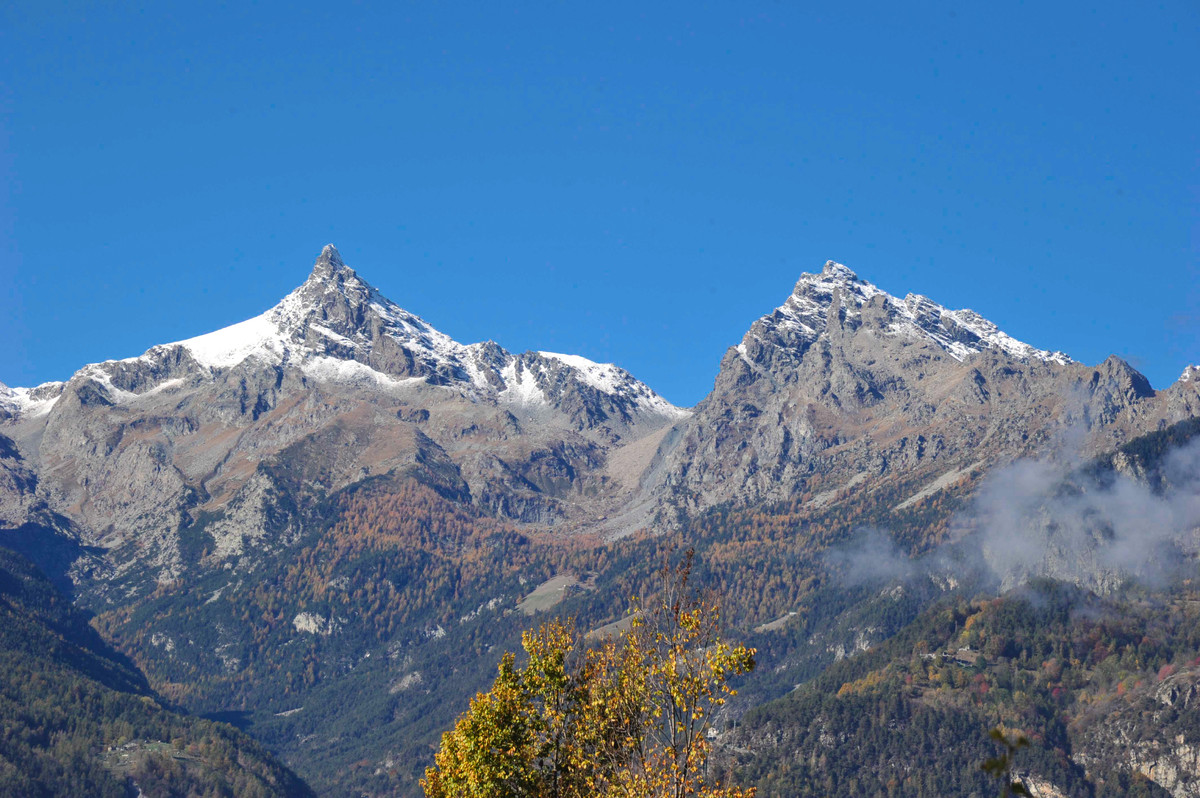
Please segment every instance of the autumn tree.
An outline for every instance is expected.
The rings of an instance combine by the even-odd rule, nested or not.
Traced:
[[[719,604],[712,595],[698,592],[690,585],[691,551],[679,566],[664,569],[663,589],[652,601],[635,603],[629,629],[589,647],[576,633],[571,621],[554,620],[522,636],[527,663],[518,669],[515,656],[506,653],[491,691],[477,695],[453,729],[443,736],[442,747],[422,783],[428,798],[447,796],[565,798],[608,796],[615,798],[688,798],[748,798],[754,791],[716,785],[707,770],[714,718],[729,697],[736,693],[729,680],[754,668],[754,650],[721,639]]]

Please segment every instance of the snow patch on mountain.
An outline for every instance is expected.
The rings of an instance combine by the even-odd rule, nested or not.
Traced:
[[[357,361],[324,356],[314,356],[303,360],[300,367],[305,376],[318,381],[367,387],[392,388],[423,382],[423,378],[396,378],[374,369],[367,365]]]
[[[102,364],[92,364],[83,368],[77,375],[85,377],[98,384],[107,396],[109,400],[116,404],[126,403],[137,398],[138,394],[118,387],[112,382],[111,375],[103,369]]]
[[[278,362],[287,352],[287,339],[278,322],[279,305],[272,310],[260,315],[204,335],[165,345],[165,347],[181,347],[187,350],[198,363],[210,369],[224,369],[233,367],[252,357],[268,362]]]
[[[535,377],[531,370],[519,359],[514,358],[503,367],[500,374],[505,386],[503,390],[499,392],[498,397],[501,401],[521,405],[549,405],[549,400],[543,390],[539,386]]]
[[[47,382],[32,388],[11,388],[0,382],[0,411],[27,417],[38,417],[49,413],[59,398],[65,383],[61,382]]]
[[[1200,366],[1196,365],[1190,365],[1185,368],[1177,382],[1186,383],[1196,381],[1200,381]]]

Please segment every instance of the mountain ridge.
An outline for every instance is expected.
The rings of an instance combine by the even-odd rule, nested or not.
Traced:
[[[267,366],[297,366],[314,379],[330,381],[375,381],[385,387],[389,380],[418,379],[517,404],[552,401],[547,394],[556,379],[562,381],[562,368],[581,383],[630,405],[629,412],[648,412],[675,420],[687,414],[615,364],[600,364],[579,356],[534,351],[515,356],[491,341],[464,345],[441,333],[419,317],[393,303],[346,265],[334,245],[326,245],[305,282],[264,313],[215,331],[174,342],[152,346],[142,355],[85,365],[73,375],[94,378],[112,399],[119,402],[140,395],[136,388],[153,389],[193,365],[214,373],[237,367],[249,359]],[[0,407],[13,414],[36,415],[47,413],[70,380],[26,388],[0,387]],[[151,367],[147,377],[156,384],[145,387],[146,380],[127,374],[146,364]]]
[[[931,484],[972,465],[983,442],[988,463],[1022,456],[1074,424],[1083,426],[1093,451],[1190,416],[1200,405],[1191,367],[1172,388],[1156,392],[1134,368],[1114,356],[1094,368],[1016,340],[971,310],[951,310],[921,295],[892,296],[834,260],[800,277],[785,302],[750,325],[741,342],[727,350],[711,393],[693,409],[677,408],[620,367],[550,352],[511,353],[492,341],[463,345],[388,299],[345,264],[335,246],[325,246],[305,281],[263,314],[209,333],[152,347],[139,356],[86,365],[66,382],[0,391],[0,422],[38,471],[66,477],[42,482],[48,504],[93,530],[100,545],[194,523],[197,514],[261,504],[276,493],[256,465],[323,429],[355,429],[356,440],[381,439],[348,459],[324,448],[316,456],[346,460],[328,470],[327,490],[387,469],[404,468],[518,521],[592,527],[619,536],[676,516],[680,509],[781,498],[819,484],[830,495],[858,478],[928,471]],[[122,467],[133,498],[122,503],[81,483]],[[237,527],[251,526],[267,511],[261,507]],[[149,516],[135,508],[146,501],[158,503]]]
[[[863,279],[844,265],[830,259],[819,273],[803,273],[785,302],[770,315],[777,326],[807,327],[810,335],[818,335],[826,323],[820,313],[818,325],[808,325],[805,318],[813,316],[801,304],[827,309],[832,287],[842,289],[841,305],[855,316],[873,300],[886,304],[889,314],[910,325],[892,324],[891,334],[920,332],[960,361],[985,349],[1001,349],[1020,359],[1035,358],[1064,364],[1076,362],[1062,351],[1041,350],[1008,335],[994,323],[969,309],[952,310],[921,294],[908,293],[902,299]],[[283,315],[295,296],[306,287],[346,279],[372,301],[399,313],[401,320],[432,340],[433,345],[425,347],[436,357],[450,350],[486,360],[485,350],[495,344],[492,340],[465,345],[451,339],[414,314],[397,306],[345,264],[334,245],[325,245],[307,280],[264,313],[210,332],[167,343],[153,345],[140,355],[85,364],[80,370],[113,363],[131,363],[145,358],[158,351],[181,347],[190,351],[199,364],[212,368],[226,368],[253,354],[267,340],[280,344],[271,317]],[[30,387],[10,387],[0,382],[0,411],[28,414],[45,413],[66,381],[53,380]],[[1194,380],[1200,366],[1187,365],[1176,382]],[[753,326],[735,347],[744,355],[755,333]],[[322,332],[336,345],[341,334],[327,328]],[[570,355],[592,366],[613,366]],[[813,295],[823,291],[825,302],[813,302]],[[463,364],[451,362],[451,368],[463,369]],[[471,380],[482,376],[472,368]],[[336,369],[327,375],[337,377]]]
[[[1006,334],[995,324],[969,309],[951,310],[922,295],[911,293],[900,299],[870,283],[842,264],[828,260],[819,274],[803,273],[788,299],[771,314],[759,320],[768,333],[789,329],[797,342],[812,344],[828,326],[830,309],[836,305],[840,312],[855,316],[867,312],[886,318],[887,324],[880,327],[882,334],[895,335],[922,336],[938,345],[959,362],[986,349],[998,349],[1020,360],[1034,359],[1064,364],[1075,362],[1064,353],[1039,350]],[[759,336],[753,326],[736,348],[743,355]]]
[[[487,371],[494,371],[494,340],[462,345],[412,313],[395,304],[345,264],[334,244],[325,245],[307,280],[262,314],[213,331],[172,342],[153,345],[140,355],[85,364],[78,372],[112,364],[135,363],[182,347],[199,365],[212,369],[229,368],[254,355],[285,356],[283,339],[299,330],[279,330],[280,320],[296,326],[295,312],[305,310],[300,297],[332,283],[347,285],[358,294],[361,306],[378,305],[386,320],[409,330],[408,342],[419,341],[427,361],[409,365],[421,376],[436,379],[450,375],[482,387],[497,384]],[[849,315],[878,314],[880,303],[891,321],[887,334],[921,336],[939,344],[950,356],[960,361],[989,349],[1003,351],[1021,360],[1035,359],[1062,364],[1077,363],[1064,352],[1039,349],[1008,335],[997,325],[970,309],[952,310],[923,295],[908,292],[902,299],[863,279],[845,265],[829,259],[819,273],[803,273],[785,302],[753,325],[734,348],[744,356],[760,337],[755,327],[765,326],[773,332],[790,326],[801,341],[818,337],[826,326],[826,316],[833,290],[840,291],[840,304]],[[47,412],[68,380],[46,382],[30,387],[11,387],[0,382],[0,413],[35,415]],[[635,384],[640,397],[670,415],[682,412],[615,364],[601,364],[574,354],[555,358],[575,365],[579,370],[609,367]],[[356,343],[335,330],[315,323],[311,330],[331,353],[342,354],[341,360],[357,360],[353,351]],[[311,364],[315,376],[349,379],[371,375],[332,368],[326,362]],[[1174,384],[1196,380],[1200,366],[1187,365]],[[385,369],[371,369],[388,376],[412,376],[388,367],[384,357]],[[508,375],[515,394],[520,394],[521,373]],[[556,353],[530,351],[523,354],[553,357]],[[301,335],[299,341],[310,345],[313,352],[321,350]]]

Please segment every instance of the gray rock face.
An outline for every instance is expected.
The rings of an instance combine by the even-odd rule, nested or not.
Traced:
[[[7,437],[0,436],[0,528],[15,528],[27,521],[31,513],[40,503],[36,494],[37,484],[36,476],[24,461],[15,443]]]
[[[25,555],[65,592],[72,593],[75,583],[96,576],[102,577],[105,569],[99,557],[81,545],[81,531],[67,518],[52,511],[40,491],[37,475],[25,460],[12,439],[0,434],[0,545]]]
[[[1126,704],[1110,707],[1101,721],[1090,728],[1074,759],[1085,767],[1093,767],[1102,762],[1117,762],[1130,771],[1142,774],[1176,798],[1197,798],[1200,794],[1200,708],[1200,678],[1194,670],[1186,670],[1168,677],[1158,685],[1137,693]]]
[[[993,465],[1058,444],[1078,445],[1083,452],[1100,451],[1130,438],[1195,415],[1200,406],[1197,381],[1183,381],[1157,394],[1142,375],[1115,356],[1091,369],[1058,352],[1043,351],[1015,340],[971,310],[949,310],[920,295],[894,298],[832,261],[818,274],[804,274],[785,304],[755,322],[740,343],[726,352],[712,392],[681,425],[674,448],[663,448],[666,465],[658,494],[692,508],[788,499],[811,490],[829,491],[868,477],[872,485],[928,473],[930,480],[974,464]]]

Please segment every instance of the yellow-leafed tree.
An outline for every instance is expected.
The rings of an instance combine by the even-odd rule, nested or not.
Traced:
[[[535,798],[666,798],[750,798],[754,791],[716,784],[707,771],[711,728],[726,699],[735,693],[728,680],[754,668],[754,650],[721,639],[719,605],[712,596],[696,592],[689,585],[691,551],[679,566],[664,569],[664,588],[654,600],[634,608],[629,630],[586,648],[569,621],[554,620],[522,636],[528,663],[518,669],[514,655],[506,653],[491,691],[478,694],[452,730],[444,734],[434,767],[428,769],[422,785],[428,798],[501,798],[524,796]]]

